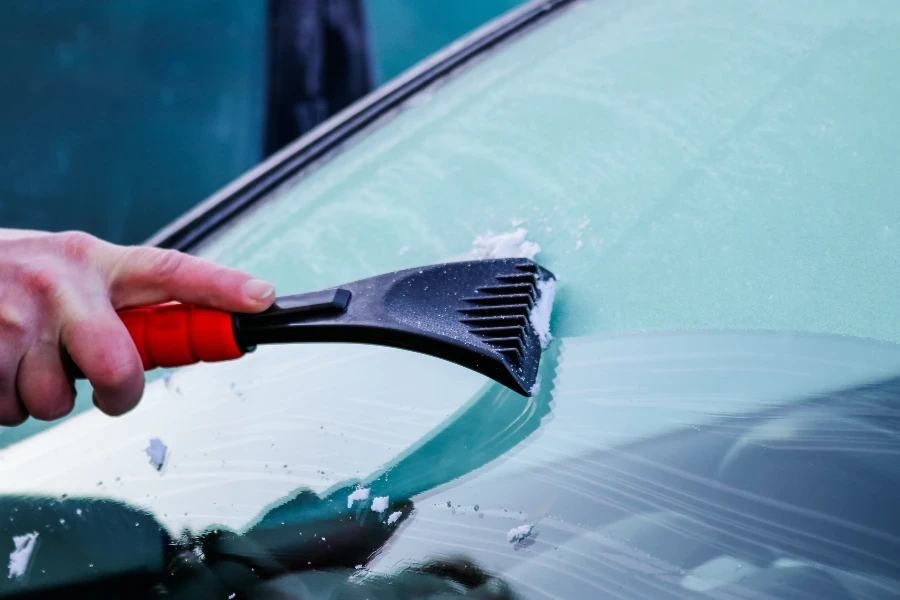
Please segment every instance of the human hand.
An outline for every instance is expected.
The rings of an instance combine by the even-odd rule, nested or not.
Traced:
[[[126,247],[110,244],[82,232],[49,233],[34,231],[0,229],[0,425],[17,425],[32,416],[43,421],[65,417],[74,407],[74,381],[63,365],[66,353],[94,387],[94,404],[108,415],[120,415],[132,409],[143,395],[144,373],[139,353],[115,310],[175,300],[233,312],[259,312],[269,307],[275,299],[274,287],[245,273],[174,251],[142,246]]]

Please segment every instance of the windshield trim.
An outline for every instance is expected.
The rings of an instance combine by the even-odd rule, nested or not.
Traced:
[[[148,240],[146,244],[189,252],[207,237],[301,171],[333,151],[350,138],[362,132],[386,114],[434,83],[488,50],[511,38],[578,0],[533,0],[496,18],[421,62],[400,76],[341,111],[241,176],[162,229]]]

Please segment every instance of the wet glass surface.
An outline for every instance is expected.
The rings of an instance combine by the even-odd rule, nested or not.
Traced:
[[[0,526],[12,553],[12,537],[37,531],[50,549],[54,540],[75,538],[88,547],[92,569],[155,568],[172,559],[180,531],[214,563],[229,558],[243,565],[276,561],[252,589],[297,589],[318,577],[307,570],[331,572],[328,586],[372,583],[433,561],[469,560],[520,597],[727,598],[750,597],[895,598],[900,528],[894,513],[900,485],[899,346],[854,338],[765,332],[687,332],[556,339],[544,357],[539,393],[529,400],[451,365],[396,351],[338,346],[263,350],[234,364],[191,367],[150,385],[146,401],[134,412],[115,422],[92,411],[4,451],[0,458],[10,522]],[[85,577],[69,560],[65,570],[38,546],[31,568]],[[166,444],[168,455],[158,471],[144,451],[154,437]],[[97,497],[117,500],[125,505],[98,505]],[[44,500],[16,498],[18,491]]]
[[[154,381],[137,411],[115,421],[90,410],[0,451],[0,477],[6,494],[40,495],[19,505],[51,511],[54,517],[3,522],[0,556],[14,553],[38,531],[27,581],[38,584],[48,540],[87,507],[71,503],[115,499],[120,517],[98,517],[91,569],[155,574],[174,561],[165,582],[180,593],[222,583],[265,597],[332,597],[368,589],[370,598],[404,589],[411,598],[476,587],[483,597],[564,598],[892,598],[900,595],[900,521],[895,516],[900,490],[900,371],[895,184],[895,87],[885,52],[897,44],[898,16],[888,3],[726,5],[697,1],[686,4],[585,1],[423,97],[320,167],[293,182],[201,250],[200,254],[271,278],[283,293],[303,292],[387,271],[467,256],[478,236],[521,228],[542,248],[536,258],[561,278],[551,326],[556,338],[545,353],[535,397],[526,399],[454,365],[399,350],[346,345],[263,348],[237,362],[180,369]],[[105,556],[115,523],[130,523],[131,510],[153,518],[136,524],[146,556]],[[145,451],[155,438],[167,448],[160,469]],[[0,591],[26,585],[17,575],[0,581]]]

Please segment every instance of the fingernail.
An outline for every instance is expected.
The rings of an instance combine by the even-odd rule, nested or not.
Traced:
[[[256,279],[250,279],[243,286],[244,294],[250,299],[256,302],[264,301],[274,294],[276,288],[270,283]]]

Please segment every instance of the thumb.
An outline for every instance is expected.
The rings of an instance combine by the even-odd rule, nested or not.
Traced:
[[[275,299],[275,290],[272,284],[256,279],[242,271],[226,267],[176,251],[140,246],[125,248],[110,244],[101,252],[108,253],[100,262],[109,265],[107,272],[112,303],[116,309],[172,301],[184,302],[231,312],[259,312],[269,307]]]

